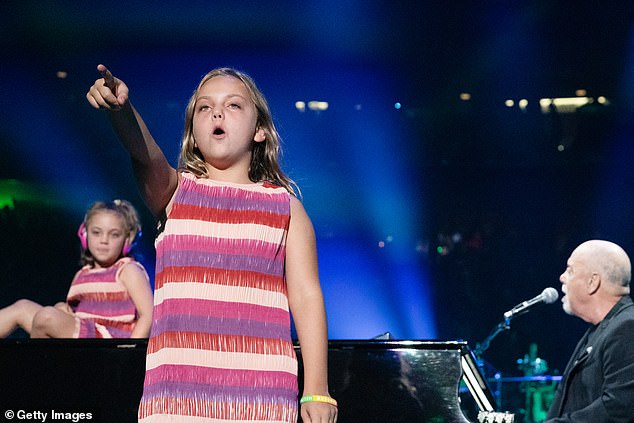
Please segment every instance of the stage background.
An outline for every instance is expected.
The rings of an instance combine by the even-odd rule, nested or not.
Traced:
[[[317,234],[321,276],[332,339],[368,339],[387,331],[399,339],[465,339],[474,347],[502,320],[503,312],[550,286],[560,289],[558,278],[572,249],[580,242],[595,237],[613,240],[634,254],[633,231],[632,115],[634,103],[634,35],[629,2],[532,1],[514,5],[506,2],[390,2],[366,1],[274,2],[170,1],[156,2],[4,1],[0,8],[0,307],[24,297],[48,304],[63,299],[79,259],[79,242],[74,234],[88,205],[98,199],[127,198],[142,212],[144,229],[139,251],[152,274],[154,222],[138,194],[127,158],[102,113],[89,107],[84,95],[98,75],[96,65],[102,62],[130,86],[131,96],[171,163],[176,164],[186,102],[202,76],[216,66],[233,66],[251,73],[267,97],[284,141],[283,167],[299,185]],[[558,302],[513,320],[511,330],[498,335],[484,355],[491,367],[508,375],[521,375],[516,362],[535,343],[551,374],[562,368],[586,324],[563,313]],[[570,113],[540,110],[539,99],[588,96],[595,101]],[[325,111],[311,106],[310,101],[328,102]]]

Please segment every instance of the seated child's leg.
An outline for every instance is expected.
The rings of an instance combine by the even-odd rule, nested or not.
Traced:
[[[13,304],[0,310],[0,338],[4,338],[8,336],[19,327],[23,328],[27,333],[31,333],[32,322],[35,315],[42,307],[41,305],[32,301],[23,299],[17,301]]]
[[[32,325],[31,338],[72,338],[75,331],[76,323],[76,317],[49,305],[48,307],[44,307],[35,314]]]

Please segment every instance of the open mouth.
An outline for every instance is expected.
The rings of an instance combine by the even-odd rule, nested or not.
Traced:
[[[217,128],[213,130],[213,135],[218,136],[220,136],[225,134],[225,131],[221,128]]]

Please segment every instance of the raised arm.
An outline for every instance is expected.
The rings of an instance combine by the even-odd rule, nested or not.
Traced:
[[[139,187],[148,207],[155,216],[159,216],[167,205],[177,185],[177,174],[175,169],[170,165],[162,151],[154,139],[140,115],[130,102],[128,87],[123,81],[115,77],[104,65],[100,64],[96,69],[103,75],[90,88],[86,96],[88,101],[94,108],[106,111],[115,132],[124,147],[128,151]]]

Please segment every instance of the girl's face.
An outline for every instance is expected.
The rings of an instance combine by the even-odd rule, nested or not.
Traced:
[[[208,167],[211,177],[226,177],[235,182],[249,183],[248,173],[251,157],[251,143],[264,141],[265,137],[264,131],[257,127],[257,110],[245,85],[239,79],[229,76],[216,76],[204,83],[197,95],[193,118],[193,133],[196,146],[203,156]]]
[[[102,211],[93,215],[87,223],[87,246],[95,260],[95,267],[100,268],[108,267],[115,263],[121,255],[123,247],[128,235],[125,229],[123,217],[117,213],[112,211]]]

